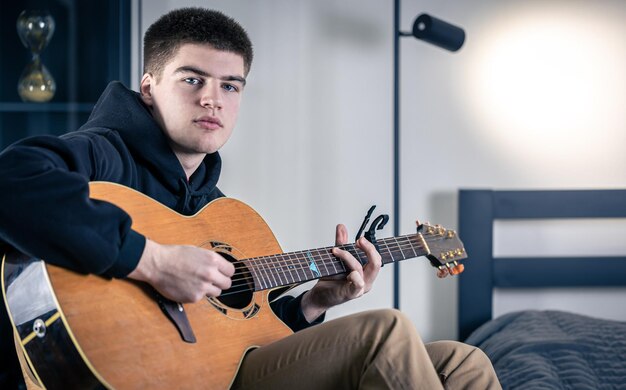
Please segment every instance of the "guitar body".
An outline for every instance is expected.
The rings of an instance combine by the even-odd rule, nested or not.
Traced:
[[[107,279],[92,275],[84,275],[53,266],[14,251],[5,254],[2,270],[3,293],[14,327],[27,359],[39,381],[49,388],[134,388],[138,389],[205,388],[225,389],[229,387],[247,350],[270,343],[291,334],[291,330],[277,318],[269,307],[268,290],[241,295],[242,299],[233,306],[213,298],[184,306],[184,311],[195,336],[196,342],[185,342],[176,326],[162,311],[151,288],[144,284],[124,279]],[[255,211],[241,202],[227,198],[216,199],[193,217],[182,216],[137,191],[112,183],[90,183],[91,197],[114,203],[130,214],[133,220],[133,229],[162,244],[187,244],[214,250],[233,260],[276,254],[282,251],[269,227]]]

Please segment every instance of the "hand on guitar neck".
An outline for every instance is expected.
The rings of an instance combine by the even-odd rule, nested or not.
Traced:
[[[303,313],[308,322],[312,322],[330,308],[361,296],[370,291],[382,264],[380,255],[372,243],[361,237],[356,243],[357,247],[367,255],[368,262],[364,267],[350,252],[334,247],[331,253],[342,261],[348,270],[347,275],[339,275],[319,279],[315,286],[304,295],[301,302]],[[337,226],[335,244],[339,246],[348,243],[348,235],[346,227],[341,224]]]

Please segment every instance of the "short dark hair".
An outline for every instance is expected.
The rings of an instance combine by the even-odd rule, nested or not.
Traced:
[[[201,44],[207,44],[218,50],[233,52],[243,57],[245,76],[249,72],[253,57],[253,51],[251,42],[246,32],[238,22],[218,11],[194,7],[174,10],[162,16],[148,28],[144,36],[144,73],[151,73],[158,79],[167,63],[174,57],[181,45],[190,43]]]

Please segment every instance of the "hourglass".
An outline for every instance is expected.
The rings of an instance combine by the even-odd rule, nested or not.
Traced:
[[[56,84],[52,76],[46,67],[41,63],[40,54],[49,42],[54,32],[55,26],[55,22],[51,15],[43,11],[25,10],[20,13],[17,20],[17,32],[24,46],[30,49],[32,56],[32,60],[25,68],[19,80],[17,89],[19,94],[23,101],[38,102],[47,102],[54,96],[56,89]]]

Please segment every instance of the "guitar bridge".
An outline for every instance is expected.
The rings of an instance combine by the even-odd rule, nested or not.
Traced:
[[[187,316],[185,312],[182,304],[170,300],[162,296],[162,295],[155,291],[158,304],[161,309],[175,326],[185,342],[192,343],[196,343],[196,339]]]

